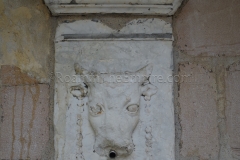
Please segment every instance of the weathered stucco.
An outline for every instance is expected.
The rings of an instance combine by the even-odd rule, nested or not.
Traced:
[[[0,65],[14,65],[20,68],[23,72],[27,72],[31,74],[35,77],[42,81],[47,81],[49,77],[50,68],[50,39],[51,29],[50,14],[46,6],[42,2],[41,0],[26,0],[16,1],[0,0],[0,60]]]
[[[180,13],[175,15],[176,16],[175,27],[175,31],[178,36],[178,40],[176,46],[181,50],[187,51],[188,55],[196,56],[200,55],[201,56],[228,55],[239,55],[240,51],[240,16],[239,11],[240,5],[240,1],[236,0],[189,0],[186,4],[182,9]]]

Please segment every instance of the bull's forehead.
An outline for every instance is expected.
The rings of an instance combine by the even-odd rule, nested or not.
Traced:
[[[119,104],[126,103],[126,101],[131,101],[136,103],[139,101],[141,93],[140,92],[140,85],[137,83],[119,83],[111,84],[106,83],[102,84],[95,84],[95,85],[90,87],[90,91],[89,98],[90,101],[98,101],[99,104],[99,101],[107,103],[113,103],[118,102]]]

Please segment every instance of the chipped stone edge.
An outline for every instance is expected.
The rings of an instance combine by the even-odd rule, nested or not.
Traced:
[[[173,4],[173,8],[171,12],[170,11],[168,15],[174,15],[177,10],[181,5],[183,1],[184,0],[174,0]]]

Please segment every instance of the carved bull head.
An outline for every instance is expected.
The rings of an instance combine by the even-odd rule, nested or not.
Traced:
[[[79,64],[75,64],[75,70],[77,75],[81,75],[83,79],[85,85],[72,86],[72,94],[79,98],[87,96],[88,98],[88,104],[89,120],[95,134],[95,143],[94,148],[96,152],[101,156],[105,156],[111,158],[120,157],[124,157],[129,155],[134,151],[134,146],[132,138],[132,134],[137,125],[139,121],[139,113],[140,99],[142,95],[145,100],[149,101],[152,95],[156,94],[157,88],[151,84],[150,85],[149,78],[152,71],[152,67],[153,66],[149,65],[141,69],[134,73],[127,72],[125,73],[118,73],[113,75],[109,74],[102,74],[94,72],[90,72],[86,70],[79,66]]]

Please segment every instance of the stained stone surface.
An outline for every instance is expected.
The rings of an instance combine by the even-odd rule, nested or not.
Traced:
[[[45,84],[36,84],[34,85],[8,86],[2,86],[1,97],[1,110],[2,110],[0,126],[1,126],[0,131],[0,155],[1,159],[42,159],[42,153],[44,153],[47,143],[49,140],[49,127],[48,123],[49,103],[49,86]]]
[[[146,40],[140,38],[125,36],[128,38],[107,38],[102,35],[120,34],[127,35],[132,34],[149,35],[154,34],[162,36],[167,34],[171,36],[172,30],[171,25],[159,19],[137,19],[128,23],[124,28],[119,31],[113,30],[100,22],[94,22],[90,20],[82,20],[71,23],[62,23],[57,29],[55,44],[55,56],[56,60],[55,69],[56,74],[55,91],[54,119],[55,141],[55,158],[61,160],[70,159],[87,160],[91,159],[98,160],[107,160],[108,158],[104,156],[100,156],[94,149],[96,132],[90,124],[89,119],[89,97],[74,96],[71,91],[71,87],[82,84],[84,80],[76,78],[74,64],[77,63],[84,69],[97,73],[113,74],[129,72],[133,73],[146,66],[151,63],[153,69],[149,80],[151,84],[157,88],[157,93],[152,96],[150,101],[146,101],[139,95],[135,95],[130,98],[140,98],[139,113],[139,121],[131,136],[135,147],[133,152],[129,155],[125,157],[118,157],[115,159],[132,160],[157,160],[161,159],[168,160],[174,160],[174,143],[175,139],[174,118],[174,109],[172,101],[173,97],[172,92],[173,88],[172,79],[172,37],[162,39],[150,38]],[[102,123],[93,122],[98,127],[105,127],[105,124],[112,123],[118,124],[122,120],[126,118],[120,114],[115,114],[112,119]],[[125,135],[132,134],[127,130],[134,129],[130,127],[122,132],[115,140],[122,140]],[[116,132],[111,133],[107,132],[106,138],[112,137],[116,137]],[[113,102],[117,104],[122,103],[120,97]],[[120,89],[116,89],[116,93],[113,91],[110,97],[118,93]],[[115,87],[122,83],[108,84]],[[73,39],[64,39],[67,35]],[[81,36],[90,37],[87,39],[81,38]],[[102,91],[101,86],[97,93]],[[83,91],[82,87],[79,91]],[[126,87],[126,95],[128,89]],[[126,126],[130,125],[126,122]],[[110,98],[106,97],[102,99]]]
[[[2,65],[0,70],[1,84],[7,86],[24,85],[28,85],[37,84],[38,82],[37,80],[31,77],[25,73],[22,73],[21,69],[15,66],[11,65]]]

